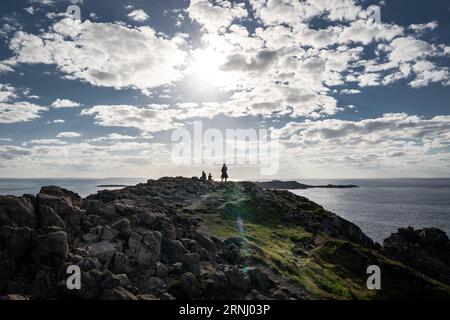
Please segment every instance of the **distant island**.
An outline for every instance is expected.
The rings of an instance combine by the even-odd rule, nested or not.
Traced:
[[[333,184],[315,186],[311,185],[303,184],[296,181],[287,181],[271,180],[273,181],[261,182],[256,182],[257,185],[262,188],[268,189],[291,190],[318,188],[344,189],[353,188],[360,188],[356,185],[331,185]]]
[[[130,185],[116,185],[112,184],[110,185],[98,185],[95,187],[100,188],[116,188],[123,187],[127,187]]]

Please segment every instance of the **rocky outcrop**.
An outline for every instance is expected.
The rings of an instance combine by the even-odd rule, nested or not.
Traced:
[[[441,230],[434,228],[415,230],[412,228],[399,229],[398,232],[393,234],[388,238],[384,240],[384,250],[387,255],[435,279],[450,285],[450,241],[447,235]]]
[[[21,197],[0,196],[0,300],[41,299],[169,300],[178,299],[278,299],[348,298],[345,291],[337,291],[330,283],[332,278],[340,289],[350,277],[358,277],[351,286],[366,294],[367,289],[363,287],[366,264],[376,262],[388,264],[381,251],[357,226],[327,211],[309,200],[284,191],[268,191],[248,182],[222,184],[184,178],[164,178],[114,191],[102,191],[83,200],[73,192],[56,187],[44,187],[37,196],[28,195]],[[436,276],[448,269],[448,257],[445,252],[448,239],[437,231],[430,230],[414,236],[414,243],[409,237],[399,236],[386,241],[386,253],[437,280],[446,282],[448,278]],[[421,283],[412,285],[414,292],[437,292],[440,297],[450,295],[450,288],[421,276]],[[78,266],[81,272],[81,290],[70,290],[66,285],[68,266]],[[434,268],[408,256],[413,246],[420,246],[422,260],[433,259]],[[411,272],[396,265],[389,269],[393,277],[411,277]],[[340,243],[339,250],[331,251],[330,240]],[[336,259],[342,255],[356,257],[345,261]],[[332,261],[336,268],[329,269],[330,264],[322,261]]]

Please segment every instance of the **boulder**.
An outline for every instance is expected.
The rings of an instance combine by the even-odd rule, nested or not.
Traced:
[[[40,219],[39,223],[41,228],[45,231],[49,231],[57,229],[62,230],[66,229],[65,228],[65,224],[61,217],[58,215],[52,207],[45,205],[41,205],[39,208]]]
[[[191,299],[198,295],[200,292],[200,287],[197,279],[193,273],[189,272],[182,274],[180,279],[179,286],[180,292],[185,295],[189,298]]]
[[[121,219],[112,224],[111,227],[112,228],[118,231],[121,236],[129,236],[131,232],[131,224],[129,220],[130,219],[124,218],[122,219]]]
[[[195,276],[199,276],[200,274],[200,256],[196,253],[188,253],[183,256],[183,263],[187,271],[192,272]]]
[[[88,251],[90,255],[96,258],[102,263],[107,263],[111,261],[117,251],[115,246],[111,243],[106,241],[102,241],[102,242],[95,243],[91,245],[88,247]]]
[[[100,300],[122,301],[129,301],[138,300],[138,298],[133,294],[124,288],[119,286],[112,289],[108,289],[104,291],[103,292],[100,297]]]
[[[161,244],[162,236],[160,232],[156,231],[151,231],[143,229],[138,229],[132,232],[130,238],[128,242],[129,251],[129,255],[133,257],[136,261],[138,263],[145,265],[152,265],[161,260]]]
[[[119,231],[110,227],[106,226],[102,228],[101,233],[100,240],[105,241],[114,241],[119,234]]]
[[[253,286],[260,290],[266,292],[273,288],[274,284],[272,280],[269,277],[267,273],[258,268],[253,267],[247,269]]]
[[[218,271],[208,279],[206,285],[207,289],[210,294],[214,296],[224,290],[228,287],[228,281],[227,277],[223,272],[219,271]]]
[[[141,214],[139,216],[139,224],[143,226],[143,227],[152,228],[154,227],[156,223],[157,223],[162,219],[165,217],[162,214],[154,212],[148,211],[150,210],[146,210]]]
[[[17,294],[11,294],[4,296],[0,296],[0,301],[21,301],[30,300],[29,298],[23,295]]]
[[[35,206],[35,201],[34,197],[30,196],[19,197],[9,196],[0,196],[0,226],[24,227],[35,228],[37,225],[37,220]]]
[[[88,216],[92,215],[101,217],[106,219],[110,219],[115,217],[116,215],[116,211],[114,206],[110,204],[106,204],[99,200],[91,199],[86,199],[85,202],[86,213]]]
[[[58,231],[39,236],[37,241],[38,243],[38,249],[37,253],[40,261],[64,261],[67,257],[69,248],[68,244],[68,240],[67,233],[63,231]]]
[[[20,259],[25,257],[28,253],[32,245],[32,230],[27,227],[12,227],[8,226],[6,227],[0,227],[0,250],[6,250],[11,258],[16,259]]]
[[[450,241],[447,235],[441,230],[434,228],[428,228],[420,230],[415,230],[411,228],[399,229],[398,232],[393,234],[388,238],[384,240],[384,251],[388,256],[401,262],[408,266],[413,268],[432,278],[450,285]]]
[[[15,262],[12,260],[7,259],[3,256],[0,256],[0,281],[6,281],[12,279],[13,279],[15,272]]]
[[[155,293],[160,293],[165,290],[166,286],[165,281],[158,277],[152,277],[146,282],[145,286],[145,290]]]
[[[111,268],[112,272],[117,273],[127,273],[131,271],[131,267],[129,265],[129,260],[128,256],[121,252],[117,252],[114,256]]]
[[[167,263],[171,263],[182,262],[183,260],[184,254],[188,252],[187,251],[181,242],[178,240],[163,239],[162,244],[162,253],[161,258],[162,262]]]
[[[156,273],[157,277],[161,278],[163,279],[167,277],[169,273],[169,269],[162,263],[161,262],[157,262],[156,265]]]
[[[73,207],[80,207],[81,203],[81,198],[77,193],[55,186],[44,186],[46,187],[42,187],[39,193],[41,194],[45,194],[50,195],[56,197],[63,198]]]
[[[240,269],[240,268],[236,266],[232,266],[232,267],[229,266],[225,268],[224,272],[227,277],[229,285],[236,289],[244,291],[244,292],[249,290],[251,286],[251,282],[249,274],[244,269]]]

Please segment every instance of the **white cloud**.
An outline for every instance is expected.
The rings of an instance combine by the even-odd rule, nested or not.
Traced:
[[[9,45],[15,54],[14,58],[17,63],[38,64],[55,64],[65,77],[71,79],[80,79],[94,85],[112,87],[119,89],[131,87],[141,89],[147,89],[167,84],[182,78],[182,72],[178,69],[184,60],[186,53],[179,47],[185,43],[183,39],[176,37],[169,39],[162,38],[150,27],[133,28],[111,23],[96,23],[88,21],[81,22],[66,18],[54,24],[49,32],[37,35],[20,32],[16,33]]]
[[[139,22],[143,22],[149,19],[149,17],[147,13],[143,10],[142,9],[138,9],[133,11],[128,14],[128,17],[135,21]]]
[[[8,103],[0,102],[0,123],[5,124],[12,123],[27,122],[39,118],[42,112],[48,110],[48,108],[27,102],[20,102]]]
[[[81,135],[80,133],[76,132],[62,132],[57,135],[57,138],[73,138],[80,137]]]
[[[145,132],[155,132],[172,129],[180,126],[180,123],[174,123],[173,118],[176,114],[173,110],[167,109],[163,109],[168,106],[153,105],[146,107],[139,108],[139,107],[127,105],[99,105],[82,111],[81,114],[94,116],[96,123],[102,126],[115,127],[133,127]]]
[[[190,18],[196,21],[203,26],[203,28],[209,31],[215,32],[225,28],[229,27],[234,20],[246,17],[248,14],[243,4],[239,4],[223,1],[213,4],[207,0],[191,0],[187,10]]]
[[[433,21],[425,24],[412,24],[409,28],[415,31],[421,32],[429,30],[433,30],[437,28],[438,27],[438,23],[437,21]]]
[[[15,88],[7,84],[0,84],[0,102],[4,102],[8,101],[17,97],[17,96]]]
[[[71,108],[80,107],[81,105],[80,103],[67,99],[59,99],[59,98],[53,102],[52,105],[53,108]]]
[[[402,114],[386,114],[379,118],[356,121],[350,121],[331,119],[318,121],[292,122],[273,132],[281,137],[283,164],[289,170],[300,170],[308,176],[307,170],[312,170],[315,175],[323,176],[330,175],[345,177],[345,173],[353,176],[385,176],[398,177],[411,176],[411,171],[416,176],[438,175],[436,173],[448,174],[449,170],[448,163],[450,140],[450,116],[439,116],[428,119],[412,115]]]
[[[31,145],[63,145],[67,144],[67,142],[57,139],[34,139],[36,140],[31,140],[25,143],[24,146]]]
[[[134,136],[124,135],[116,133],[112,133],[102,137],[97,138],[90,140],[93,142],[111,141],[115,142],[116,141],[130,140],[134,140],[138,138],[139,137]]]

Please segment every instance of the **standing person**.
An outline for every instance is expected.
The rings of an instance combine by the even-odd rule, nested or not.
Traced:
[[[228,176],[228,169],[226,165],[227,164],[223,164],[221,171],[222,172],[221,179],[222,183],[225,179],[225,182],[227,182]]]
[[[208,181],[213,181],[213,178],[211,173],[209,173],[208,177]]]
[[[206,181],[207,179],[206,173],[203,171],[200,179],[202,181]]]

